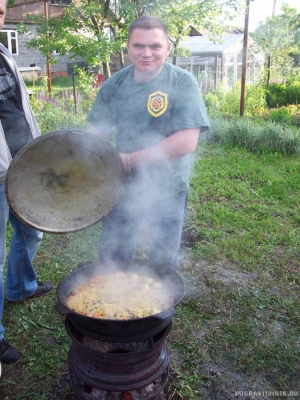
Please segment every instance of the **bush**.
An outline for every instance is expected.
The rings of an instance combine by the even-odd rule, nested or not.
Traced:
[[[293,104],[298,104],[300,101],[300,82],[295,82],[290,85],[280,84],[273,84],[269,85],[266,89],[266,101],[269,108],[276,108]]]
[[[280,123],[284,125],[290,125],[292,121],[289,113],[287,108],[285,107],[281,107],[281,108],[274,110],[273,109],[270,113],[270,120],[274,122]]]
[[[287,85],[274,83],[275,84],[268,85],[266,89],[266,102],[268,107],[271,108],[276,108],[287,105],[286,102],[286,86]]]
[[[233,88],[227,91],[221,88],[203,95],[207,110],[210,117],[215,117],[223,115],[227,116],[240,115],[241,86],[238,82]],[[265,89],[261,86],[247,85],[246,90],[245,115],[250,116],[261,115],[266,107],[265,94]]]
[[[295,114],[291,115],[291,120],[292,124],[296,126],[296,127],[300,127],[300,114],[296,113],[298,114]]]
[[[205,94],[203,94],[204,99],[207,109],[208,114],[213,117],[213,116],[228,115],[239,115],[240,99],[240,85],[235,85],[235,87],[227,91],[222,88],[216,90]]]
[[[299,104],[300,102],[300,82],[296,82],[286,87],[286,105],[297,104]]]
[[[42,133],[65,129],[75,129],[84,130],[88,125],[86,118],[91,109],[99,89],[94,83],[94,75],[87,73],[81,69],[77,69],[76,74],[76,79],[65,77],[59,77],[52,79],[52,91],[49,93],[47,89],[47,78],[44,73],[33,86],[27,85],[32,94],[30,98],[30,102],[39,126]]]
[[[76,129],[85,130],[88,124],[86,120],[87,115],[90,111],[96,95],[97,89],[90,88],[90,90],[85,93],[82,91],[75,91],[75,97],[72,89],[67,89],[59,90],[49,94],[43,90],[37,91],[30,97],[30,102],[38,123],[40,130],[43,133],[64,129]]]
[[[244,148],[254,153],[277,153],[285,155],[300,155],[300,131],[295,131],[288,127],[274,122],[265,122],[261,123],[255,122],[247,118],[238,118],[227,120],[220,118],[216,118],[211,121],[210,135],[208,136],[208,140],[219,143],[227,147],[232,148],[237,147]]]
[[[216,93],[210,92],[209,93],[203,94],[203,96],[206,107],[208,113],[211,117],[218,116],[222,115],[221,105],[222,103],[219,96]]]
[[[254,85],[247,85],[246,89],[245,110],[245,114],[249,116],[251,116],[262,115],[267,106],[266,101],[266,95],[265,90],[262,86]]]

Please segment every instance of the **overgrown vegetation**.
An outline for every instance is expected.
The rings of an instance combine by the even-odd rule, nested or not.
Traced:
[[[267,84],[276,82],[281,83],[290,82],[299,76],[299,55],[300,47],[299,36],[300,32],[299,19],[299,15],[296,10],[286,5],[282,5],[280,14],[273,12],[272,16],[266,19],[266,22],[259,24],[255,31],[249,34],[254,40],[251,47],[256,48],[257,52],[263,51],[265,57],[264,74],[264,82]],[[272,107],[277,107],[277,105],[272,105]]]
[[[258,154],[276,153],[282,155],[300,155],[300,131],[287,126],[280,121],[280,123],[270,121],[262,123],[261,121],[244,118],[235,118],[229,119],[217,118],[212,120],[208,140],[214,143],[218,143],[228,148],[234,148],[238,147],[246,149],[251,152]]]
[[[298,399],[300,391],[299,339],[300,229],[300,189],[299,132],[297,126],[254,118],[234,118],[220,115],[212,120],[212,129],[199,145],[194,159],[188,209],[184,228],[179,272],[184,276],[187,286],[187,295],[177,311],[168,341],[171,357],[171,375],[166,389],[170,400],[189,400],[244,399],[239,391],[290,391],[290,399]],[[0,398],[7,400],[47,400],[72,400],[73,390],[67,378],[67,356],[71,344],[64,325],[64,317],[55,312],[56,293],[49,296],[15,305],[5,303],[4,318],[7,339],[22,351],[22,358],[15,366],[5,366],[0,388]],[[97,248],[102,224],[98,224],[84,232],[65,235],[46,234],[34,262],[40,279],[52,281],[56,285],[82,261],[97,260]],[[32,103],[43,132],[66,128],[84,128],[85,118],[96,92],[92,90],[85,94],[84,101],[78,103],[77,114],[72,113],[72,89],[67,96],[61,94],[59,98],[41,99],[38,94],[32,96]],[[144,254],[140,248],[138,255]]]
[[[124,68],[124,57],[123,52],[126,47],[128,28],[131,22],[137,17],[149,14],[158,17],[162,17],[169,29],[169,34],[172,41],[174,58],[178,55],[178,47],[180,40],[189,35],[191,27],[199,31],[206,29],[214,36],[222,34],[223,29],[219,22],[221,17],[225,18],[232,18],[246,7],[242,0],[223,0],[220,4],[219,0],[204,0],[197,2],[190,0],[169,1],[163,0],[145,0],[141,2],[133,0],[125,0],[117,3],[110,0],[93,2],[83,0],[79,3],[72,2],[61,11],[59,18],[55,15],[45,19],[43,14],[26,14],[27,21],[19,24],[18,33],[30,35],[30,39],[27,43],[27,47],[39,49],[44,56],[48,56],[52,63],[58,62],[52,51],[61,55],[69,54],[73,58],[79,57],[90,65],[89,67],[100,72],[102,67],[105,77],[110,76],[110,54],[120,53],[120,65]]]
[[[288,84],[254,85],[248,85],[246,89],[246,93],[245,116],[251,118],[259,117],[259,120],[263,119],[287,125],[291,125],[300,126],[300,116],[299,83],[295,82],[294,84]],[[221,88],[204,94],[205,101],[210,117],[216,117],[220,116],[233,117],[239,115],[240,109],[240,100],[241,88],[238,82],[234,87],[226,91]]]

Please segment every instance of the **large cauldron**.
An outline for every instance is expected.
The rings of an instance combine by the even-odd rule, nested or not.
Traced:
[[[133,338],[138,339],[161,330],[171,322],[172,317],[175,313],[175,307],[183,300],[185,293],[185,286],[184,282],[178,273],[169,264],[163,265],[155,265],[143,260],[126,261],[118,262],[118,269],[125,271],[133,270],[137,271],[150,268],[157,276],[158,280],[167,278],[172,292],[171,307],[163,312],[148,317],[125,320],[111,320],[96,318],[85,316],[74,311],[67,306],[67,299],[72,290],[76,288],[79,284],[84,283],[96,276],[108,272],[110,265],[96,261],[90,261],[68,275],[62,280],[57,289],[57,294],[58,302],[55,306],[56,311],[61,314],[67,314],[72,324],[81,332],[96,339],[103,338],[110,340],[122,342],[131,341]]]

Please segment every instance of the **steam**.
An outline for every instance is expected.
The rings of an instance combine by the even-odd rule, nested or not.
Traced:
[[[75,310],[75,312],[98,318],[109,319],[129,319],[142,318],[155,314],[162,318],[164,311],[168,312],[174,308],[182,299],[184,295],[184,284],[180,277],[175,273],[167,269],[154,267],[149,264],[132,261],[131,263],[110,262],[104,263],[93,262],[89,265],[85,265],[65,278],[61,284],[62,286],[57,293],[60,298],[60,292],[65,293],[64,283],[69,289],[65,295],[65,299],[68,307]],[[92,310],[105,312],[103,317],[89,314]],[[98,285],[98,282],[89,283],[94,277],[98,277],[105,285]],[[70,278],[73,284],[70,287]],[[78,292],[76,288],[81,288]]]
[[[146,165],[132,169],[130,173],[126,174],[125,183],[119,201],[103,223],[104,234],[101,239],[99,255],[101,260],[112,259],[125,259],[132,258],[135,253],[140,228],[147,226],[150,239],[147,244],[151,260],[157,263],[168,263],[177,265],[178,252],[180,243],[181,227],[172,228],[172,223],[179,219],[183,219],[182,211],[185,204],[185,193],[182,199],[173,197],[179,192],[187,189],[189,165],[189,155],[178,158],[169,158],[165,156],[165,161],[158,164]],[[163,220],[163,226],[156,225],[159,220]],[[181,178],[180,170],[184,171],[184,179]],[[120,219],[120,213],[126,216]]]

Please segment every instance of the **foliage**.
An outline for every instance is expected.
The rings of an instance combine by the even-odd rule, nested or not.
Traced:
[[[300,82],[294,82],[289,84],[283,84],[273,83],[267,86],[266,91],[266,100],[268,107],[273,108],[291,105],[292,104],[300,104]]]
[[[90,2],[89,0],[83,0],[78,7],[72,1],[59,18],[55,17],[46,19],[41,15],[28,15],[28,19],[36,25],[36,33],[27,44],[28,48],[38,48],[45,56],[49,55],[52,62],[55,62],[55,58],[52,54],[54,50],[61,55],[69,54],[73,58],[79,55],[84,60],[94,67],[98,67],[108,62],[110,55],[120,49],[122,43],[114,38],[112,41],[109,34],[105,28],[106,20],[109,10],[106,6],[105,1]],[[19,33],[32,33],[30,28],[23,23],[18,28]]]
[[[245,116],[250,117],[257,117],[261,116],[266,120],[299,126],[300,120],[300,82],[295,82],[287,85],[274,83],[267,86],[263,85],[246,85],[245,108]],[[233,88],[226,91],[221,87],[216,90],[204,93],[203,96],[208,113],[210,117],[227,116],[238,116],[240,112],[241,87],[240,83],[236,83]]]
[[[204,30],[209,31],[212,39],[222,36],[223,28],[219,22],[221,18],[233,18],[243,7],[243,2],[240,0],[223,0],[221,1],[217,0],[203,1],[199,2],[192,0],[187,0],[183,1],[166,1],[160,2],[159,7],[154,10],[153,14],[163,19],[169,29],[169,35],[173,45],[173,50],[172,50],[174,57],[181,55],[181,51],[178,46],[180,41],[184,38],[188,36],[192,27],[200,32]]]
[[[240,83],[236,83],[232,88],[226,91],[222,88],[207,93],[203,93],[204,101],[210,116],[227,115],[239,115],[240,107],[241,86]],[[258,85],[246,85],[245,111],[245,115],[251,116],[256,115],[261,115],[266,106],[265,99],[265,91],[263,87]]]
[[[270,120],[274,122],[279,123],[283,125],[290,125],[291,123],[291,118],[287,108],[283,107],[280,108],[275,110],[271,110],[270,113]]]
[[[192,26],[199,30],[208,29],[214,34],[222,32],[219,21],[224,12],[232,17],[234,14],[232,10],[237,11],[241,6],[242,0],[205,0],[198,2],[191,0],[170,1],[164,0],[146,0],[142,3],[134,0],[124,0],[116,3],[109,0],[100,0],[94,1],[82,0],[79,6],[72,2],[59,19],[55,17],[45,20],[43,16],[28,15],[28,19],[37,25],[37,30],[28,43],[28,48],[38,48],[44,56],[49,56],[52,62],[56,62],[52,54],[53,50],[62,55],[68,53],[72,57],[80,56],[84,60],[92,67],[98,68],[109,63],[110,55],[123,50],[126,44],[128,26],[137,17],[144,14],[151,14],[162,18],[170,28],[170,34],[176,48],[180,40],[189,33]],[[23,23],[18,28],[19,33],[25,33],[32,34],[31,27]]]
[[[295,58],[293,56],[300,53],[300,44],[299,40],[300,28],[300,16],[295,9],[291,8],[286,5],[282,7],[283,13],[279,15],[274,15],[270,18],[268,18],[266,24],[261,24],[255,31],[250,34],[256,44],[264,51],[266,58],[266,67],[265,69],[269,79],[268,83],[278,79],[285,83],[286,78],[292,76],[299,74],[299,67],[295,69]],[[271,62],[271,68],[269,71],[268,64],[269,59]]]
[[[256,154],[272,153],[286,155],[300,155],[300,130],[296,131],[282,124],[279,124],[275,122],[269,122],[253,121],[247,118],[235,118],[229,119],[219,118],[211,121],[211,127],[209,135],[209,140],[214,143],[218,143],[228,148],[233,148],[237,147],[246,149]]]
[[[282,84],[273,83],[273,84],[268,85],[266,92],[266,99],[267,103],[270,108],[280,107],[286,105],[286,85]]]
[[[284,105],[299,104],[300,104],[300,82],[295,82],[286,86],[286,104]]]
[[[237,115],[239,110],[240,94],[240,85],[236,85],[227,91],[222,88],[207,93],[203,93],[203,96],[208,113],[211,117],[223,115]]]
[[[46,90],[45,84],[41,82],[41,86],[34,87],[30,98],[30,102],[38,122],[41,132],[44,133],[64,129],[79,129],[83,130],[88,126],[86,119],[87,115],[91,109],[93,103],[99,88],[92,85],[93,77],[78,69],[79,75],[76,75],[74,82],[75,87],[71,87],[70,79],[59,78],[52,82],[53,92],[49,94]],[[54,87],[58,81],[61,86]]]
[[[284,125],[287,125],[298,127],[300,126],[300,105],[290,105],[286,107],[274,108],[265,111],[262,116],[263,116],[264,120],[269,121],[277,122]]]
[[[75,65],[74,66],[74,74],[76,82],[76,86],[80,93],[83,93],[85,97],[90,97],[91,93],[95,94],[95,90],[93,90],[93,88],[95,89],[96,87],[96,80],[95,76],[87,71],[83,68],[80,68]]]
[[[251,116],[262,115],[262,114],[265,109],[267,105],[266,100],[266,92],[265,88],[261,85],[257,84],[258,85],[251,84],[247,85],[246,85],[245,108],[245,115]]]

